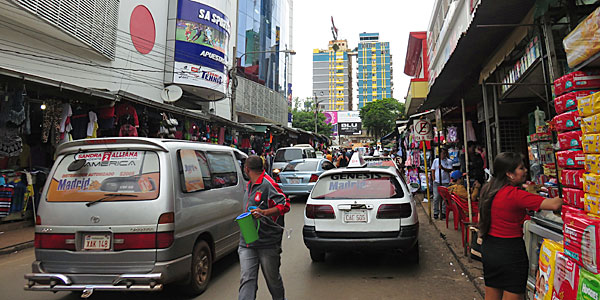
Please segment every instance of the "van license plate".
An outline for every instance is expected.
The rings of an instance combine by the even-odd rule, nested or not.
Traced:
[[[84,250],[106,250],[110,249],[110,234],[104,234],[102,235],[85,235],[84,238]]]
[[[365,211],[346,211],[348,212],[344,212],[344,222],[349,223],[366,223],[367,221],[367,212]]]

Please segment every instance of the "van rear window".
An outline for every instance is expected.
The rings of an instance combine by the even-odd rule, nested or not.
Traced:
[[[47,202],[90,202],[109,195],[119,194],[119,196],[112,196],[104,201],[133,200],[148,200],[155,199],[159,196],[160,176],[159,159],[157,153],[152,151],[103,151],[99,152],[89,152],[74,154],[69,154],[63,157],[52,176],[47,195]]]

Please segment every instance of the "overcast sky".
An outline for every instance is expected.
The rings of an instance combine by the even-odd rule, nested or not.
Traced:
[[[293,48],[297,53],[293,59],[293,96],[303,98],[312,97],[312,53],[314,48],[325,49],[332,38],[331,29],[331,16],[333,16],[335,24],[338,29],[338,39],[347,39],[351,49],[358,47],[359,33],[366,32],[379,32],[380,41],[389,42],[392,55],[393,67],[394,98],[404,102],[410,79],[403,71],[409,32],[414,31],[426,31],[435,0],[420,0],[416,1],[402,0],[294,0]],[[356,85],[356,64],[354,64],[353,81],[355,88],[354,94],[357,94]]]

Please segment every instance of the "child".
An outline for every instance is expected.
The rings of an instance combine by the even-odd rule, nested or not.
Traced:
[[[455,170],[450,174],[451,180],[451,184],[448,188],[448,191],[455,194],[465,201],[467,201],[467,191],[464,185],[464,181],[463,176],[461,171]],[[471,200],[474,201],[477,199],[481,185],[478,181],[476,181],[471,189]]]

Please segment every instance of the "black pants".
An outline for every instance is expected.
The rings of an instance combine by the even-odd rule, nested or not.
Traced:
[[[523,238],[500,238],[487,235],[489,236],[484,237],[481,249],[484,274],[485,285],[489,287],[501,289],[516,294],[525,294],[528,274],[528,259]]]

